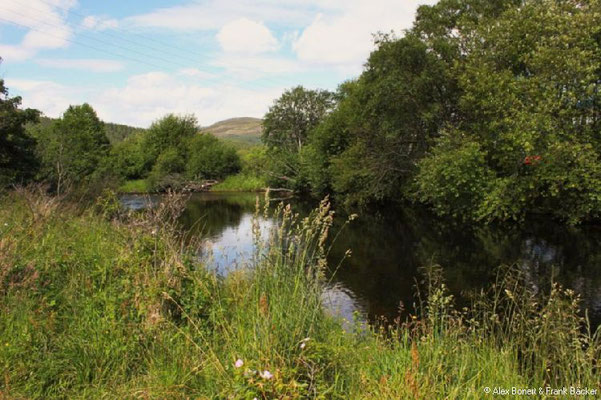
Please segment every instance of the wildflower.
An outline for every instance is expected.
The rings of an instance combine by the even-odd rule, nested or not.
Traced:
[[[243,360],[241,359],[237,359],[234,365],[235,365],[235,368],[241,368],[244,364]]]
[[[268,370],[264,370],[264,371],[260,373],[260,377],[267,380],[271,379],[273,376]]]
[[[307,343],[310,339],[309,337],[302,339],[300,343],[300,348],[303,349],[305,348]]]

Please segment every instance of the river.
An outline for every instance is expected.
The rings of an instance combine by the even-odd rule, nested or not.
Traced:
[[[498,265],[516,265],[525,272],[532,290],[547,290],[552,279],[581,294],[583,308],[587,310],[593,326],[599,326],[601,320],[601,227],[589,226],[574,228],[541,219],[521,225],[467,227],[437,218],[425,210],[414,207],[407,207],[400,210],[364,214],[340,231],[329,255],[330,266],[338,266],[348,248],[353,254],[330,274],[331,282],[324,296],[327,308],[346,319],[358,318],[368,320],[384,317],[391,320],[399,315],[399,308],[412,312],[415,301],[415,284],[421,278],[420,267],[436,263],[442,266],[447,284],[461,306],[466,304],[469,293],[488,286],[494,280]],[[244,264],[253,251],[252,222],[257,194],[249,193],[199,193],[192,195],[181,218],[182,227],[203,236],[202,258],[221,275]],[[161,200],[160,196],[125,195],[120,198],[124,205],[133,209],[138,209]],[[304,216],[316,203],[292,199],[288,200],[294,211]],[[270,219],[261,219],[262,229],[267,230],[275,223]],[[334,234],[339,229],[345,217],[341,215],[334,224]]]

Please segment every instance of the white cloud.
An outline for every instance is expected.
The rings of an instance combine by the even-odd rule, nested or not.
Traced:
[[[17,92],[23,95],[23,106],[42,110],[47,116],[54,117],[58,117],[67,109],[70,104],[82,103],[81,98],[77,90],[49,81],[40,81],[24,79],[6,79],[6,85],[11,91],[11,93]]]
[[[269,29],[264,24],[245,18],[241,18],[225,24],[217,35],[217,39],[224,51],[227,52],[251,54],[258,54],[277,50],[278,46],[278,42]]]
[[[122,62],[114,60],[98,59],[39,59],[35,61],[41,65],[46,67],[64,69],[76,69],[94,72],[114,72],[123,70],[125,66]]]
[[[20,61],[25,60],[31,58],[35,54],[34,50],[18,46],[4,45],[0,45],[0,56],[3,60]]]
[[[418,4],[435,4],[436,0],[378,0],[374,1],[356,0],[349,0],[346,7],[342,13],[334,14],[319,14],[309,26],[305,28],[300,36],[294,43],[293,47],[299,60],[317,65],[334,65],[349,68],[353,67],[359,69],[373,48],[373,34],[379,32],[389,32],[393,30],[399,33],[403,30],[411,27]]]
[[[313,13],[314,3],[318,3],[322,0],[196,0],[184,5],[162,8],[148,13],[127,18],[124,22],[142,27],[162,28],[179,31],[190,31],[217,30],[233,19],[246,18],[254,20],[278,23],[282,26],[302,26],[311,21]],[[322,3],[330,3],[326,0]]]
[[[91,30],[100,31],[117,28],[119,24],[117,20],[115,19],[98,16],[87,16],[82,20],[81,27],[84,29]]]
[[[139,75],[130,78],[124,87],[115,87],[105,91],[90,101],[91,105],[97,109],[100,116],[107,121],[113,121],[131,124],[137,126],[147,126],[153,121],[168,113],[176,113],[181,114],[192,113],[196,115],[202,125],[209,125],[214,122],[232,117],[241,116],[261,117],[267,110],[272,101],[281,94],[283,88],[279,87],[259,90],[252,90],[226,85],[207,87],[200,84],[191,84],[188,80],[160,72],[153,72]]]
[[[339,74],[348,77],[359,74],[369,54],[373,49],[373,33],[393,31],[400,34],[403,30],[411,27],[418,4],[435,4],[438,0],[194,0],[186,4],[159,9],[149,13],[128,18],[126,23],[138,26],[184,31],[218,31],[217,39],[225,53],[238,53],[255,54],[290,46],[296,59],[296,69],[312,69],[317,73],[334,70]],[[233,60],[222,54],[213,62],[230,65],[229,70],[238,69],[240,61]],[[279,46],[274,36],[267,26],[276,32],[281,39]],[[265,64],[266,72],[274,68]],[[264,21],[263,25],[252,21]]]
[[[191,113],[196,115],[201,125],[206,126],[223,119],[242,116],[262,117],[272,103],[283,91],[283,87],[256,89],[247,89],[225,84],[217,86],[207,87],[199,83],[192,83],[187,79],[181,78],[176,75],[159,72],[152,72],[131,77],[124,86],[115,86],[104,90],[87,87],[62,85],[47,81],[41,81],[6,78],[6,85],[11,89],[11,93],[23,95],[23,106],[43,110],[46,115],[57,118],[72,104],[80,104],[87,102],[93,106],[103,121],[129,124],[135,126],[147,127],[155,120],[169,113],[185,114]]]
[[[76,4],[76,0],[31,0],[24,2],[13,0],[11,1],[3,2],[2,19],[8,21],[13,25],[23,28],[28,29],[20,44],[14,45],[0,44],[0,50],[4,59],[14,61],[21,61],[33,57],[40,49],[53,49],[66,47],[72,35],[72,31],[66,22],[66,16],[64,12]],[[0,20],[0,24],[5,23]]]

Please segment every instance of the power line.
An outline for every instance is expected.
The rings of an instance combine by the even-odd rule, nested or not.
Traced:
[[[175,48],[181,49],[182,51],[189,52],[189,49],[185,49],[169,44],[163,44],[168,50],[163,49],[152,46],[140,41],[130,39],[105,31],[94,31],[98,34],[101,34],[122,40],[133,44],[164,53],[196,63],[198,60],[183,54],[181,54],[170,51]],[[43,0],[37,0],[48,5],[65,11],[65,12],[77,15],[81,17],[81,23],[86,17],[89,17],[69,9],[48,3]],[[144,37],[145,36],[130,32],[129,32],[121,28],[114,28],[117,30],[127,34]],[[34,7],[27,7],[31,10],[36,10],[43,14],[44,11]],[[150,40],[151,40],[155,43],[162,43],[155,38],[145,37]]]
[[[170,48],[178,48],[190,54],[190,49],[184,49],[180,47],[170,44],[162,42],[153,37],[151,37],[132,32],[122,28],[114,28],[126,34],[137,36],[144,37],[156,43],[162,44]],[[51,7],[54,7],[62,10],[67,13],[71,13],[79,16],[85,19],[87,16],[65,7],[63,7],[49,3],[47,0],[37,0]],[[142,45],[142,46],[150,48],[157,51],[163,51],[163,50],[152,47],[137,41],[129,40],[118,35],[111,34],[110,32],[99,31],[98,34],[104,34],[124,40],[128,41],[134,44]],[[282,85],[286,86],[290,85],[290,81],[282,78],[272,76],[267,80],[272,82],[275,85]],[[183,57],[186,59],[191,60],[196,63],[197,61],[187,57]],[[212,73],[205,70],[201,72],[205,72],[210,74]],[[41,11],[40,8],[36,10]]]
[[[33,26],[23,24],[8,20],[4,18],[0,18],[0,20],[14,25],[19,26],[43,33],[77,45],[83,47],[89,48],[97,51],[126,59],[162,70],[164,68],[153,62],[149,62],[135,57],[114,52],[71,39],[60,36]],[[189,68],[190,66],[145,53],[126,47],[95,38],[88,35],[81,35],[87,38],[93,40],[102,44],[119,48],[128,52],[132,52],[140,55],[144,57],[159,60],[172,65],[185,68]],[[248,81],[243,85],[258,88],[272,88],[275,86],[286,86],[290,85],[289,81],[279,78],[270,77],[272,78],[264,79],[273,85],[260,84]],[[51,27],[61,29],[64,27],[49,23],[49,22],[7,9],[3,10],[29,19],[33,21],[37,21]],[[209,82],[225,81],[223,78],[206,78],[202,81]],[[202,71],[211,74],[212,72]]]
[[[145,57],[151,57],[166,63],[175,65],[180,67],[187,68],[189,67],[189,65],[183,64],[150,54],[144,53],[131,48],[125,47],[115,43],[111,43],[100,39],[95,38],[89,35],[79,34],[83,37],[97,42],[106,45],[112,46],[128,52],[132,52]],[[40,19],[34,18],[25,14],[16,12],[12,10],[3,8],[0,7],[0,11],[1,10],[30,19],[30,20],[39,22],[51,27],[56,28],[63,28],[59,26]],[[34,28],[28,27],[32,30]],[[57,35],[52,35],[57,37]]]
[[[164,67],[138,59],[124,55],[110,52],[110,51],[72,40],[72,39],[62,37],[30,26],[14,22],[0,17],[0,21],[14,25],[26,28],[43,33],[80,46],[90,48],[97,51],[104,53],[110,54],[114,56],[125,58],[130,60],[156,68],[162,69]]]
[[[171,43],[167,43],[156,39],[156,38],[129,31],[123,28],[116,28],[116,30],[133,35],[142,37],[152,41],[156,43],[161,44],[169,49],[176,48],[189,53],[189,49],[185,49],[181,47],[176,46]],[[62,10],[68,13],[74,14],[84,18],[89,17],[70,9],[56,5],[51,4],[44,0],[37,0],[51,7],[54,7]],[[42,11],[39,8],[38,11]]]
[[[50,33],[51,32],[46,31],[27,25],[8,20],[0,17],[0,21],[25,28],[40,32],[80,46],[88,48],[104,53],[123,58],[161,70],[164,68],[156,64],[125,55],[113,52],[87,44],[79,42],[74,40]],[[255,83],[247,83],[247,86],[253,87],[255,88],[270,89],[274,87],[263,85],[259,85]],[[211,79],[206,79],[203,81],[210,81],[217,82],[216,77]]]

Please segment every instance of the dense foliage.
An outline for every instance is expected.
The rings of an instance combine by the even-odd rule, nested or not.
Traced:
[[[438,213],[452,215],[465,220],[519,220],[532,213],[544,213],[572,223],[601,218],[601,138],[601,3],[597,0],[564,1],[550,0],[442,0],[435,5],[420,7],[413,27],[400,38],[380,34],[376,41],[377,48],[371,55],[361,76],[340,86],[333,111],[322,114],[318,123],[306,133],[298,161],[296,184],[319,195],[333,192],[339,200],[351,205],[414,200],[432,205]],[[294,120],[292,111],[282,108],[277,111],[287,113]],[[279,100],[284,103],[289,93]]]
[[[4,81],[0,79],[0,190],[9,184],[24,183],[33,178],[38,166],[34,151],[35,142],[32,136],[26,131],[25,126],[27,123],[34,122],[38,119],[38,112],[34,110],[28,109],[24,110],[20,109],[21,97],[9,97],[7,88],[4,85]]]
[[[168,115],[152,124],[148,130],[103,123],[90,105],[70,106],[59,119],[38,118],[39,111],[19,109],[20,97],[9,98],[6,90],[0,80],[0,187],[36,180],[49,184],[49,188],[57,194],[80,189],[91,194],[105,186],[116,187],[122,184],[126,191],[148,191],[178,188],[204,180],[223,179],[238,172],[241,168],[241,161],[235,149],[208,133],[200,133],[195,117]]]
[[[37,140],[36,152],[41,163],[40,175],[43,179],[53,184],[58,193],[72,185],[79,185],[87,182],[90,177],[100,170],[109,152],[109,142],[104,130],[104,126],[90,105],[84,104],[80,106],[70,106],[60,119],[54,121],[50,124],[41,126],[33,131]]]
[[[301,170],[302,155],[310,133],[331,110],[334,104],[334,95],[328,91],[316,90],[309,90],[299,86],[283,93],[281,97],[275,101],[263,119],[263,141],[269,150],[271,159],[269,165],[268,172],[271,182],[277,185],[280,184],[297,189],[302,189],[305,184]]]

